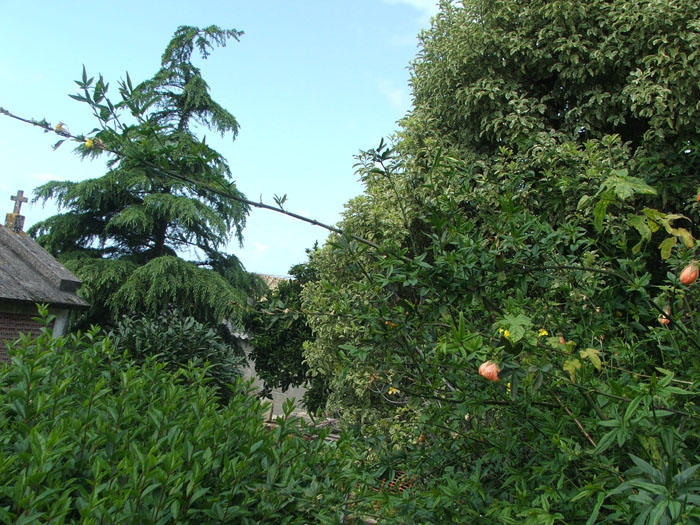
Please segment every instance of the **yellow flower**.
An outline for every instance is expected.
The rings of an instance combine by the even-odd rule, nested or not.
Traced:
[[[504,333],[504,329],[503,328],[499,328],[499,334],[503,334]]]
[[[399,390],[393,386],[388,389],[388,394],[391,395],[399,393]]]
[[[540,337],[548,336],[549,334],[547,330],[543,328],[539,330],[538,335]]]
[[[62,123],[58,123],[54,128],[54,131],[58,133],[65,131],[64,125]]]
[[[509,330],[505,330],[503,331],[503,335],[505,338],[509,338],[510,335]]]
[[[94,144],[92,139],[88,139],[86,140],[85,141],[85,147],[89,149],[93,147]]]

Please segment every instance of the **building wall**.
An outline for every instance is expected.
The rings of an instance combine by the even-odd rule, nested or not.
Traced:
[[[271,403],[270,410],[266,417],[270,420],[283,415],[282,407],[285,401],[292,398],[295,402],[295,408],[292,413],[296,416],[303,417],[307,415],[305,408],[301,404],[302,399],[306,389],[303,387],[291,387],[285,391],[277,389],[273,389],[271,393],[271,398],[266,399]],[[242,369],[242,373],[244,380],[253,379],[253,387],[257,389],[262,389],[264,383],[257,376],[253,361],[249,356],[252,349],[247,340],[242,340],[241,343],[246,355],[246,365]]]
[[[17,339],[20,333],[35,336],[39,335],[44,325],[31,319],[37,315],[35,314],[0,312],[0,363],[10,361],[8,353],[7,345]]]

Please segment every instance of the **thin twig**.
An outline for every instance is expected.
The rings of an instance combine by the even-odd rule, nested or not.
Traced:
[[[597,446],[595,442],[584,428],[580,422],[573,414],[569,408],[565,405],[555,393],[554,397],[560,405],[573,420],[584,435],[593,446],[594,448]]]
[[[232,199],[247,205],[280,213],[341,235],[349,237],[356,241],[380,251],[380,246],[373,242],[344,230],[305,216],[285,210],[280,207],[254,201],[224,190],[217,189],[208,184],[195,180],[171,170],[165,169],[150,162],[142,159],[141,163],[162,174],[183,182],[195,185],[223,197]],[[55,133],[62,137],[81,142],[80,138],[64,130],[59,133],[48,125],[45,121],[42,122],[17,116],[4,108],[0,107],[0,113],[9,117],[40,128],[47,132]],[[126,157],[121,153],[101,146],[101,150],[106,151],[120,157]]]
[[[639,377],[648,378],[652,378],[652,376],[636,372],[626,369],[608,364],[606,367],[616,370],[628,373]],[[689,381],[685,381],[677,379],[671,379],[671,382],[693,386],[694,382]]]

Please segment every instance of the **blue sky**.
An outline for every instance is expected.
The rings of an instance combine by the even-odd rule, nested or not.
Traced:
[[[330,224],[338,222],[345,203],[363,190],[352,169],[357,150],[372,148],[396,130],[398,120],[410,109],[409,64],[417,52],[417,35],[436,11],[433,0],[347,0],[185,1],[56,2],[0,0],[0,106],[22,116],[65,122],[73,133],[87,132],[95,126],[85,106],[69,98],[84,64],[90,75],[102,74],[116,92],[117,82],[128,71],[134,83],[150,77],[158,70],[161,53],[179,25],[205,26],[213,24],[246,32],[241,41],[216,50],[207,61],[198,62],[216,100],[235,115],[242,127],[236,142],[207,135],[208,142],[227,158],[239,189],[249,198],[272,203],[274,194],[289,196],[285,208]],[[80,180],[104,174],[104,161],[81,161],[67,144],[55,152],[50,147],[58,138],[0,115],[0,200],[6,213],[13,208],[9,197],[21,188],[26,194],[47,180]],[[238,256],[249,271],[285,275],[290,266],[305,259],[304,249],[326,239],[326,231],[265,210],[253,210],[247,220],[244,249],[233,243],[225,250]],[[54,206],[35,204],[23,208],[27,226],[56,212]]]

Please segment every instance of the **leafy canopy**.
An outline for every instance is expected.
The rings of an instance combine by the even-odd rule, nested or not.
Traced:
[[[310,261],[293,266],[290,270],[291,279],[282,281],[245,314],[244,323],[251,346],[250,358],[254,361],[256,374],[263,382],[262,395],[267,396],[274,389],[285,391],[291,386],[306,386],[303,402],[307,410],[312,413],[318,412],[324,408],[327,395],[327,389],[324,377],[320,375],[311,375],[303,354],[303,347],[313,335],[302,310],[301,295],[305,285],[317,279],[316,272],[311,260],[319,247],[307,250]]]
[[[383,245],[379,253],[353,241],[349,235],[333,235],[312,261],[319,278],[305,285],[301,301],[314,337],[303,352],[311,372],[324,376],[331,388],[327,406],[367,441],[368,460],[381,472],[403,468],[422,488],[412,494],[402,516],[405,521],[442,523],[486,520],[501,523],[679,523],[700,519],[697,398],[700,369],[691,354],[700,350],[697,285],[681,286],[677,275],[697,257],[698,191],[700,187],[700,87],[699,18],[696,1],[651,2],[466,0],[460,4],[446,1],[421,40],[421,50],[412,67],[413,109],[404,119],[391,150],[384,145],[359,155],[358,172],[367,190],[348,204],[341,226],[345,231]],[[497,383],[479,375],[480,366],[490,360],[500,368]]]

